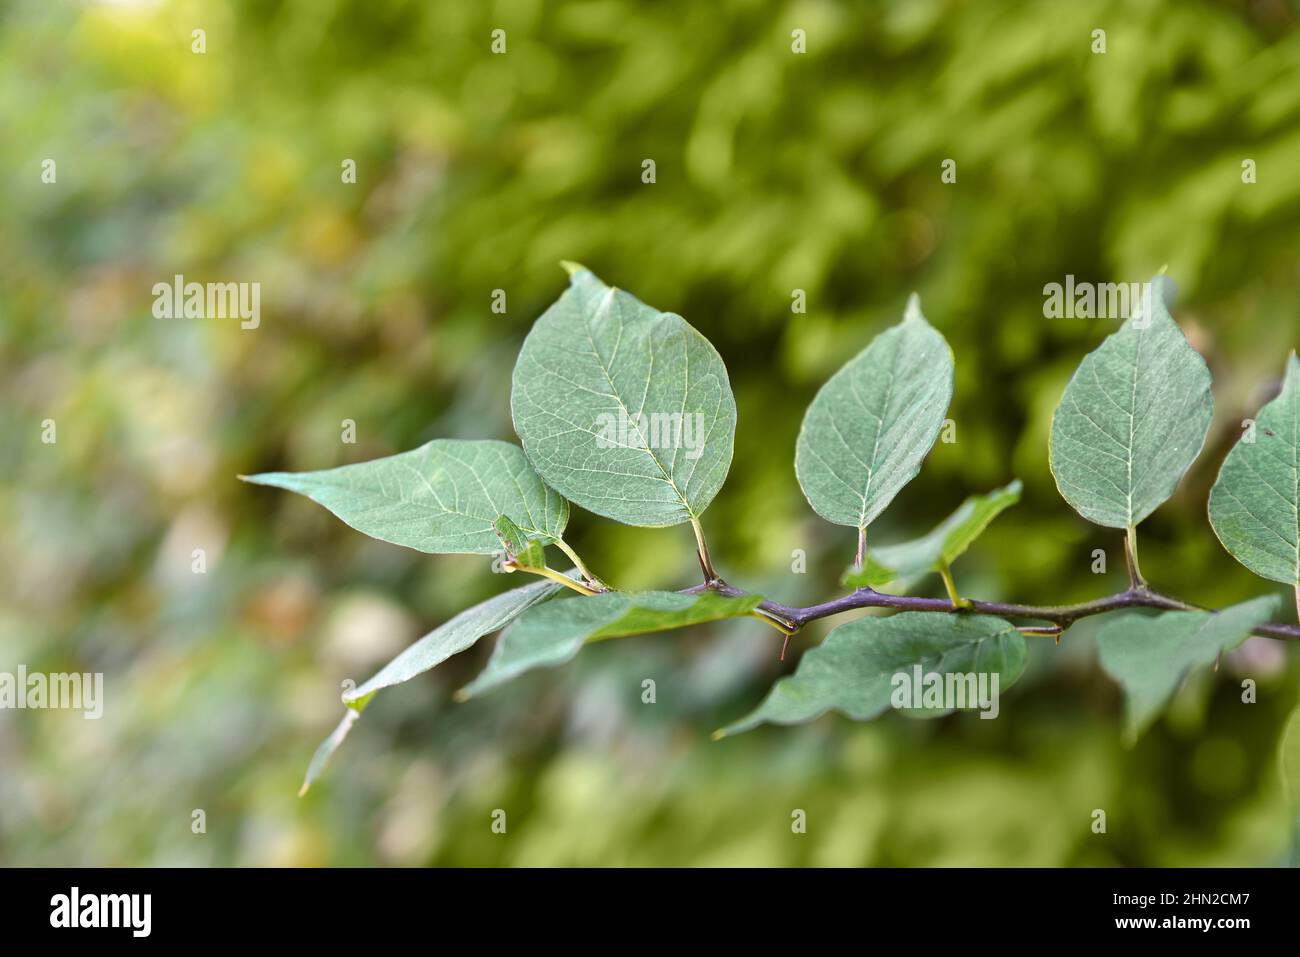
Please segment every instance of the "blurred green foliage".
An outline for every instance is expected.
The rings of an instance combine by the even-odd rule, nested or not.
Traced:
[[[306,500],[237,483],[236,473],[324,468],[411,448],[435,436],[511,438],[507,387],[515,353],[531,322],[564,286],[558,260],[572,259],[703,330],[728,362],[740,410],[734,467],[704,523],[724,575],[787,602],[830,597],[854,534],[816,521],[793,480],[793,444],[803,410],[821,381],[899,315],[910,290],[956,350],[955,444],[941,445],[873,532],[882,543],[925,530],[970,494],[1022,477],[1025,501],[999,519],[955,569],[965,593],[993,599],[1072,600],[1105,593],[1124,575],[1118,536],[1080,521],[1056,494],[1046,463],[1049,416],[1075,363],[1112,328],[1105,320],[1044,320],[1041,287],[1052,281],[1142,281],[1165,263],[1182,288],[1177,316],[1213,369],[1218,408],[1209,446],[1176,497],[1144,525],[1143,570],[1158,585],[1216,606],[1270,590],[1221,551],[1204,517],[1206,491],[1243,418],[1259,406],[1296,340],[1300,250],[1300,35],[1295,4],[1271,2],[828,2],[268,0],[84,3],[11,0],[0,7],[0,391],[0,668],[105,671],[107,710],[100,722],[63,712],[0,712],[0,862],[15,864],[1269,864],[1285,858],[1288,826],[1273,755],[1300,671],[1290,648],[1255,640],[1180,691],[1173,710],[1130,751],[1121,747],[1119,694],[1097,668],[1090,621],[1036,647],[1029,674],[1004,698],[1001,719],[822,721],[710,743],[707,732],[749,708],[826,626],[811,629],[779,660],[780,637],[756,622],[593,647],[575,663],[458,707],[448,698],[487,658],[488,642],[376,702],[309,797],[294,796],[311,751],[340,717],[339,682],[362,679],[424,630],[505,585],[480,558],[434,558],[364,539]],[[596,571],[622,587],[678,587],[694,577],[690,529],[631,530],[577,512],[571,539]],[[151,285],[180,273],[192,281],[260,281],[262,324],[153,318]],[[1259,681],[1259,704],[1239,703],[1241,677]],[[642,678],[657,679],[658,704],[640,704]],[[1090,573],[1094,548],[1108,551],[1109,575]],[[492,809],[507,810],[508,834],[490,832]],[[207,550],[207,575],[191,573],[192,549]],[[507,30],[507,54],[489,52],[494,28]],[[791,834],[793,809],[807,811],[808,834]],[[807,291],[807,314],[791,313],[792,289]],[[791,30],[806,30],[807,54],[791,53]],[[357,422],[357,444],[340,442],[342,419]],[[793,550],[808,552],[808,574],[791,573]],[[57,160],[57,184],[41,183],[43,159]],[[206,54],[191,53],[192,29],[206,29]],[[1107,811],[1108,833],[1091,833],[1094,808]],[[339,181],[345,158],[357,162],[357,184]],[[957,183],[939,180],[945,158],[957,160]],[[657,183],[640,182],[644,158],[656,160]],[[508,313],[489,310],[496,288],[507,291]],[[43,420],[56,421],[57,444],[41,443]],[[193,809],[206,811],[206,834],[191,833]],[[1106,30],[1107,53],[1091,53],[1094,29]],[[1258,183],[1242,184],[1245,158],[1257,163]]]

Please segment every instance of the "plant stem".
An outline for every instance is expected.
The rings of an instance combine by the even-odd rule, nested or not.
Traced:
[[[713,566],[707,544],[698,517],[692,516],[691,521],[697,543],[697,555],[706,586],[722,581]]]
[[[515,570],[537,575],[549,579],[587,596],[598,594],[597,591],[562,574],[548,567],[540,567],[516,565],[510,564]]]
[[[1142,589],[1147,587],[1138,563],[1136,537],[1136,527],[1131,525],[1127,529],[1125,539],[1125,554],[1131,588],[1136,589]]]
[[[1300,621],[1300,582],[1297,582],[1295,589],[1296,600],[1297,620]]]
[[[1160,610],[1204,610],[1176,598],[1162,594],[1143,586],[1086,602],[1065,605],[1041,606],[964,599],[970,611],[1004,618],[1038,620],[1065,628],[1082,618],[1128,608],[1152,608]],[[813,621],[858,609],[872,608],[952,614],[956,612],[949,599],[886,594],[869,588],[860,588],[842,597],[806,607],[791,606],[767,600],[760,603],[759,608],[777,615],[797,629]],[[1300,625],[1267,624],[1254,628],[1254,634],[1284,640],[1300,641]],[[746,591],[723,583],[710,589],[729,596],[742,596]],[[696,586],[684,591],[694,593],[706,590],[707,586]]]
[[[561,538],[556,538],[555,543],[573,563],[586,580],[589,586],[598,591],[609,591],[608,587],[599,579],[591,573],[574,549]]]

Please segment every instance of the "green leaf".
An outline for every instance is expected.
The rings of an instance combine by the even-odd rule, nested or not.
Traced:
[[[985,690],[992,693],[992,700],[1019,677],[1027,660],[1024,636],[1011,624],[996,617],[904,612],[886,618],[865,617],[834,628],[822,644],[805,652],[794,674],[777,682],[757,710],[717,733],[719,737],[746,731],[762,723],[793,724],[808,721],[834,709],[856,720],[872,719],[894,705],[907,705],[901,694],[903,681],[914,687],[917,666],[923,674],[954,675],[987,675]],[[940,707],[927,713],[947,713],[951,708]],[[969,692],[969,686],[954,679],[953,683]],[[978,706],[970,695],[964,699],[972,707]]]
[[[343,743],[360,714],[356,711],[348,710],[333,731],[317,748],[313,755],[298,794],[299,798],[305,794],[324,771],[333,755]]]
[[[532,668],[562,664],[576,656],[585,642],[662,631],[749,614],[760,603],[761,596],[726,597],[712,592],[685,594],[669,592],[626,593],[609,592],[553,602],[531,611],[502,635],[484,671],[458,694],[464,699],[502,684]]]
[[[1080,363],[1055,411],[1050,436],[1050,465],[1060,493],[1079,514],[1096,524],[1117,528],[1133,528],[1169,497],[1202,448],[1211,421],[1213,405],[1210,373],[1202,357],[1193,349],[1169,314],[1166,297],[1172,297],[1172,286],[1163,275],[1152,280],[1150,300]]]
[[[533,568],[542,568],[546,566],[545,550],[542,544],[535,539],[531,539],[512,521],[506,515],[500,515],[494,524],[494,530],[509,560],[518,566]]]
[[[878,588],[896,580],[911,582],[923,575],[951,565],[974,541],[1000,513],[1019,501],[1022,489],[1022,483],[1018,479],[985,495],[970,496],[949,516],[924,536],[907,542],[869,549],[863,569],[850,567],[841,579],[843,585],[855,588],[864,587]]]
[[[1220,654],[1237,646],[1259,625],[1269,620],[1279,609],[1278,596],[1264,596],[1228,608],[1216,613],[1204,611],[1172,611],[1153,616],[1131,613],[1116,618],[1102,628],[1097,637],[1102,668],[1122,686],[1126,698],[1126,733],[1130,741],[1135,740],[1150,725],[1192,669],[1215,662]]]
[[[560,537],[568,519],[568,502],[543,484],[518,446],[499,441],[439,439],[405,453],[328,470],[302,473],[267,473],[244,477],[245,481],[293,490],[324,506],[350,526],[374,538],[429,553],[492,554],[501,548],[493,525],[499,515],[508,514],[524,532],[548,542]]]
[[[431,669],[451,656],[469,648],[480,638],[499,630],[564,587],[554,582],[542,580],[496,595],[460,613],[409,646],[368,681],[344,695],[344,703],[358,711],[363,710],[377,691],[409,680]],[[580,577],[575,571],[568,574],[576,579]]]
[[[945,340],[923,317],[916,295],[910,298],[903,321],[880,335],[825,383],[807,410],[798,439],[795,464],[798,480],[809,503],[820,516],[837,524],[864,528],[887,507],[899,490],[916,475],[941,430],[953,391],[953,356]]]
[[[366,682],[342,695],[348,710],[334,731],[317,749],[310,763],[300,794],[304,794],[324,770],[328,762],[346,738],[354,723],[378,691],[407,681],[431,669],[453,655],[469,648],[480,638],[501,629],[530,608],[562,589],[561,585],[548,581],[537,581],[492,597],[460,613],[412,644]],[[570,577],[578,577],[576,570],[569,572]]]
[[[530,460],[546,482],[583,508],[633,526],[669,526],[698,518],[721,488],[732,460],[736,407],[725,366],[712,344],[678,315],[656,311],[625,292],[607,286],[589,271],[575,266],[568,289],[536,322],[523,344],[513,375],[512,406],[515,427]]]
[[[1261,409],[1251,433],[1236,444],[1226,457],[1209,497],[1209,518],[1214,531],[1229,553],[1258,576],[1296,586],[1300,583],[1300,361],[1293,352],[1289,357],[1283,387],[1279,395]]]

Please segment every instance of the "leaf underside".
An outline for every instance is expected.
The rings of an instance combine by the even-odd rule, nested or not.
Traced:
[[[736,407],[725,366],[713,346],[680,316],[655,310],[623,291],[605,285],[589,271],[578,267],[566,292],[535,323],[523,345],[514,370],[511,402],[515,427],[527,455],[544,480],[570,500],[591,511],[630,525],[657,527],[683,523],[701,515],[721,488],[732,460]]]
[[[1169,498],[1204,444],[1213,412],[1210,373],[1202,357],[1192,348],[1170,315],[1165,300],[1172,292],[1163,276],[1153,281],[1149,307],[1139,311],[1083,359],[1070,381],[1054,414],[1050,436],[1049,461],[1060,493],[1083,518],[1106,527],[1127,528],[1135,526]]]
[[[493,525],[500,515],[507,515],[527,534],[551,542],[562,534],[568,518],[568,502],[542,482],[519,447],[502,441],[437,439],[405,453],[328,470],[297,473],[266,473],[245,477],[251,483],[278,487],[300,493],[325,507],[351,527],[374,538],[429,553],[493,554],[501,547]]]
[[[915,475],[939,435],[953,392],[953,357],[946,341],[923,317],[917,298],[912,296],[903,321],[884,332],[826,382],[807,409],[798,438],[795,467],[798,481],[809,503],[820,516],[835,524],[866,528]]]
[[[1242,438],[1228,454],[1210,494],[1208,510],[1212,528],[1229,553],[1258,576],[1296,586],[1300,581],[1300,361],[1293,352],[1288,360],[1282,393],[1262,408],[1256,420],[1251,441]]]

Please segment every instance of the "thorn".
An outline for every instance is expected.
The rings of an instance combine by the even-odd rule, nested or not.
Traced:
[[[780,656],[780,660],[784,662],[784,660],[790,637],[790,635],[786,634],[784,639]]]

